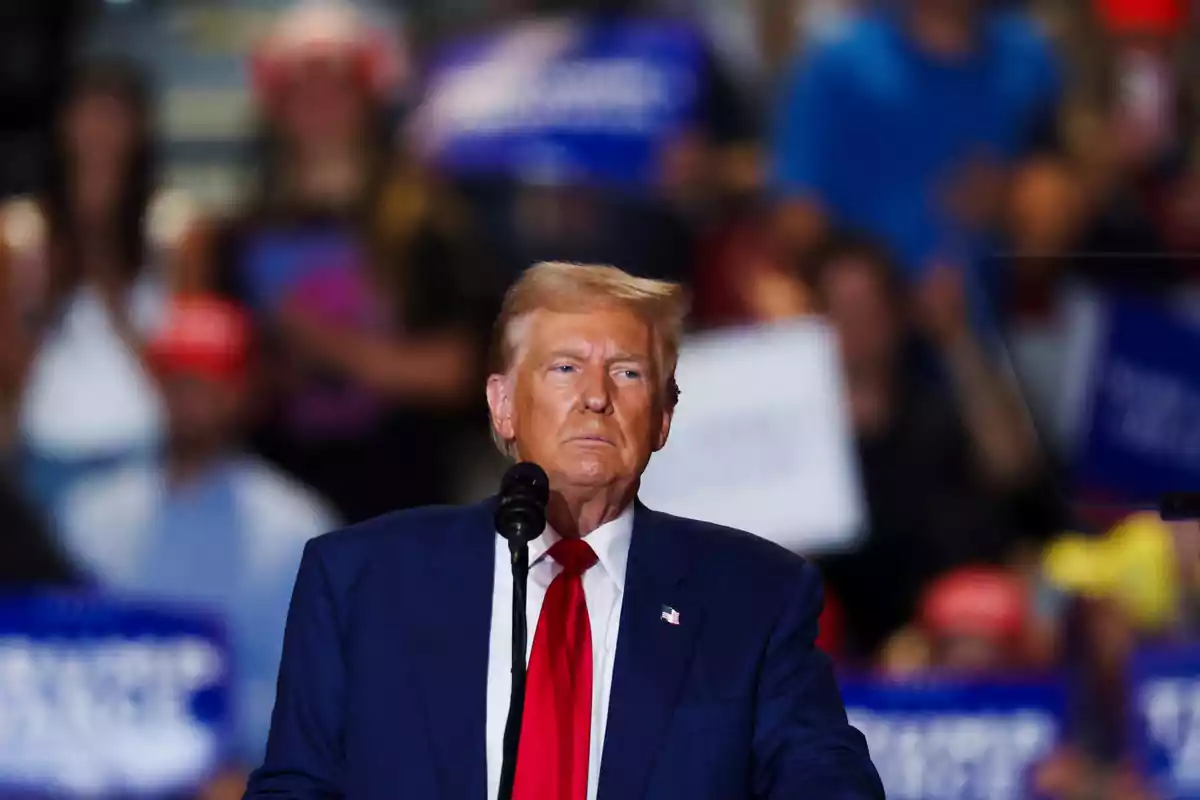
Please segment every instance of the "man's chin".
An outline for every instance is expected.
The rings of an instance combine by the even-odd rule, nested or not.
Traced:
[[[572,459],[559,470],[558,478],[564,486],[581,488],[600,487],[608,486],[620,480],[621,472],[612,465],[598,459],[585,457]]]

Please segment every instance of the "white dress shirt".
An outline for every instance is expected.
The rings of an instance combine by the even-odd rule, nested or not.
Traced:
[[[598,557],[598,562],[584,573],[582,582],[591,626],[593,667],[592,721],[588,770],[588,800],[596,800],[627,563],[633,524],[633,507],[632,503],[620,516],[591,532],[585,539]],[[511,684],[512,595],[513,585],[508,544],[497,535],[495,550],[495,574],[489,651],[486,726],[486,746],[488,798],[498,798],[503,755],[503,740],[510,700]],[[529,658],[544,598],[551,581],[561,572],[561,566],[546,554],[549,548],[562,538],[548,526],[529,546],[530,567],[527,588],[527,636],[526,664]]]

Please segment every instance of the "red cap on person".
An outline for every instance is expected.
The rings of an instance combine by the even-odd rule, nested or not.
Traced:
[[[921,622],[926,631],[936,637],[955,636],[979,637],[998,642],[1015,642],[1025,633],[1028,615],[1028,603],[1024,585],[1017,577],[1001,569],[974,567],[955,570],[935,581],[925,592],[921,606]]]
[[[378,98],[382,98],[403,83],[406,77],[406,60],[402,41],[371,21],[354,5],[309,0],[294,5],[284,12],[267,34],[252,50],[250,66],[253,86],[260,101],[270,105],[281,87],[301,68],[316,63],[330,64],[349,69],[357,81]]]
[[[1171,34],[1181,31],[1187,20],[1187,12],[1183,0],[1096,0],[1096,9],[1099,19],[1110,32],[1120,34]]]
[[[250,353],[250,326],[247,314],[237,305],[213,296],[199,295],[174,299],[169,306],[165,324],[152,339],[148,347],[148,357],[159,373],[193,373],[223,381],[239,382],[245,377]]]

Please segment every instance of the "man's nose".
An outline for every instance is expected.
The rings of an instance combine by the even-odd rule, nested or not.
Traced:
[[[607,370],[601,369],[589,369],[585,371],[581,394],[582,404],[585,409],[597,413],[605,413],[611,409],[611,382]]]

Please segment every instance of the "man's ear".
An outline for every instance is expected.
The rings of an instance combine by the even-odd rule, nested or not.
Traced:
[[[512,441],[515,437],[515,427],[513,417],[513,399],[512,386],[513,382],[510,376],[503,374],[491,374],[487,380],[486,391],[490,417],[492,426],[498,437],[507,442]]]
[[[674,405],[670,408],[664,408],[660,425],[653,448],[653,452],[657,452],[665,446],[667,442],[674,413]]]

